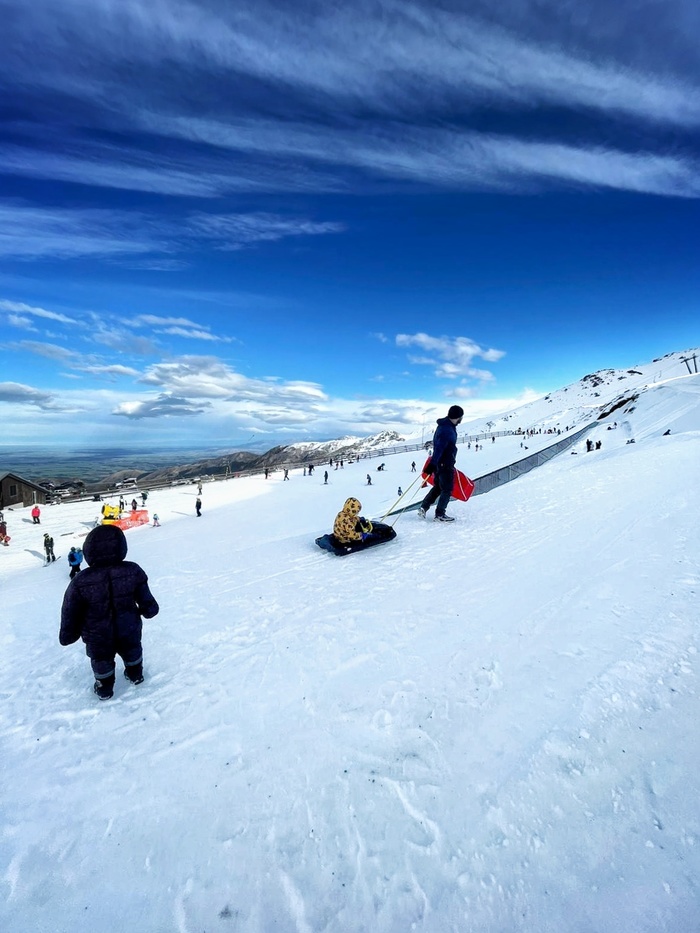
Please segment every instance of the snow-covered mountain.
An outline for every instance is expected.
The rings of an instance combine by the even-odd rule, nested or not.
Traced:
[[[700,349],[672,353],[644,364],[639,364],[623,370],[608,369],[586,375],[578,382],[549,393],[542,398],[501,414],[461,424],[460,438],[507,431],[569,431],[596,420],[607,413],[632,402],[640,393],[692,372],[700,354]],[[318,463],[337,458],[348,459],[395,447],[402,444],[418,445],[427,437],[424,428],[416,428],[403,434],[388,430],[368,437],[348,436],[324,442],[302,442],[276,447],[262,454],[235,453],[149,472],[136,472],[142,485],[157,485],[207,474],[223,474],[228,469],[234,471],[256,471],[312,462]],[[108,476],[94,487],[122,480],[126,474],[133,475],[133,469]]]
[[[625,369],[607,369],[585,375],[578,381],[510,411],[462,425],[460,429],[472,434],[494,431],[523,430],[574,429],[591,422],[633,402],[642,393],[697,371],[700,366],[700,348],[671,353],[643,364],[637,364]]]

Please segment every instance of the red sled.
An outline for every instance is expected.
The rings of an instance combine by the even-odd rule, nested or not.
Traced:
[[[451,497],[463,501],[467,501],[470,497],[474,490],[475,486],[474,482],[463,473],[455,468],[454,473],[454,479]],[[431,457],[428,457],[422,469],[421,475],[424,481],[423,485],[434,485],[434,475],[426,473],[426,469],[431,461]]]

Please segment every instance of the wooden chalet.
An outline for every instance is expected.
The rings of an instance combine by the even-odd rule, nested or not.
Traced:
[[[0,474],[0,511],[15,506],[30,506],[36,504],[46,504],[50,497],[50,492],[43,487],[14,473],[6,472]]]

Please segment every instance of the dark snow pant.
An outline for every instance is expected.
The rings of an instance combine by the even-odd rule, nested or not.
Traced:
[[[437,501],[436,510],[436,515],[444,515],[450,500],[454,482],[454,466],[441,466],[434,475],[434,484],[422,502],[421,507],[427,512],[430,507]]]
[[[121,639],[115,644],[114,649],[111,653],[103,648],[90,657],[92,669],[96,678],[102,680],[115,675],[115,656],[120,655],[126,668],[142,663],[142,647],[140,638],[137,639]]]

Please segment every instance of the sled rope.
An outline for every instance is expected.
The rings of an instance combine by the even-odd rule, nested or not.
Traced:
[[[423,478],[419,473],[416,478],[393,504],[382,517],[379,521],[383,522],[387,517],[398,505],[401,501],[409,492],[418,480]],[[411,503],[410,502],[400,510],[394,523],[395,524],[398,519],[408,507]]]

